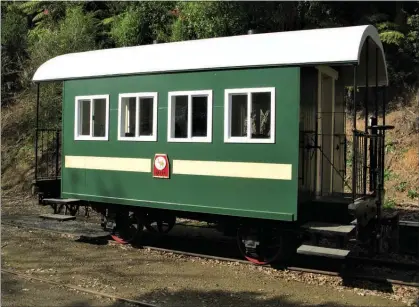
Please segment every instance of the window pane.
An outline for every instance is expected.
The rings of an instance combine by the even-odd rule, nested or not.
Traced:
[[[174,125],[174,130],[175,134],[174,137],[177,138],[186,138],[187,136],[188,124],[188,96],[177,96],[173,98],[174,102],[174,118],[175,116]]]
[[[121,117],[121,136],[126,137],[134,137],[136,132],[136,98],[134,97],[124,97],[126,98],[122,98],[122,102],[121,106],[122,108]]]
[[[193,137],[200,136],[207,136],[207,125],[208,107],[207,109],[208,101],[208,97],[202,97],[197,96],[199,97],[192,97],[192,135]]]
[[[247,136],[247,94],[235,94],[231,96],[231,137],[238,137]]]
[[[94,99],[93,102],[93,115],[94,113],[93,122],[93,136],[96,137],[103,137],[105,136],[106,124],[106,100],[104,99]]]
[[[90,108],[90,100],[80,100],[78,101],[79,105],[79,121],[80,119],[79,126],[79,135],[88,136],[90,135],[90,123],[91,119]]]
[[[149,135],[147,136],[153,135],[153,98],[140,98],[140,131],[140,135]]]
[[[254,138],[262,138],[262,139],[270,137],[270,131],[271,101],[271,93],[252,93],[252,101],[251,124],[251,137]]]

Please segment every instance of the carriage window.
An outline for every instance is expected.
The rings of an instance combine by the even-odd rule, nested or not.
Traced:
[[[93,136],[96,137],[105,137],[106,131],[106,100],[104,99],[93,99]]]
[[[90,104],[90,100],[80,100],[80,120],[81,118],[80,127],[80,135],[89,136],[90,134],[90,126],[91,118],[90,111],[91,109]]]
[[[212,138],[212,91],[206,91],[174,92],[169,92],[168,142],[211,142]]]
[[[252,93],[251,96],[252,106],[251,113],[251,138],[270,139],[270,127],[271,105],[271,93],[261,92],[263,93]]]
[[[274,126],[275,92],[274,88],[256,88],[250,89],[225,90],[225,129],[224,136],[225,142],[246,143],[274,143]]]
[[[247,117],[247,94],[242,94],[238,95],[231,95],[231,118],[232,116],[231,125],[231,136],[236,137],[243,137],[247,135],[247,127],[246,123]]]
[[[157,93],[135,93],[131,94],[119,94],[119,118],[118,139],[121,140],[148,141],[157,141]]]
[[[192,137],[207,137],[207,132],[208,103],[208,97],[196,96],[198,97],[192,96]]]
[[[108,119],[109,95],[101,95],[99,96],[80,96],[76,97],[75,102],[76,109],[75,114],[75,140],[108,140]]]
[[[176,96],[178,97],[173,97],[174,117],[174,137],[177,138],[187,138],[188,132],[188,96]]]

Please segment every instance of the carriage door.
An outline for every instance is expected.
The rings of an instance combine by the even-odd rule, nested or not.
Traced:
[[[317,195],[327,195],[333,192],[333,186],[332,181],[334,169],[333,165],[334,158],[334,154],[333,150],[334,146],[334,122],[335,100],[335,81],[337,78],[337,72],[329,67],[318,67],[318,94],[317,117],[317,129],[318,133],[317,137],[317,141],[319,148],[317,151],[317,166],[316,189]]]

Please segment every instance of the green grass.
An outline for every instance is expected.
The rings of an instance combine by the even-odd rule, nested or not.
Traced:
[[[414,199],[419,198],[419,192],[417,190],[411,189],[410,189],[407,194],[410,199]]]
[[[384,203],[384,206],[382,206],[386,209],[391,209],[395,207],[396,205],[396,204],[395,200],[391,199],[392,198],[387,198]]]
[[[404,182],[401,182],[397,185],[395,187],[396,190],[400,192],[405,192],[407,188],[407,182],[403,181]]]
[[[392,170],[388,169],[385,169],[384,172],[384,181],[388,181],[396,178],[397,177]]]
[[[394,143],[395,142],[388,142],[385,146],[385,150],[386,154],[389,153],[395,152],[396,151],[396,147]]]

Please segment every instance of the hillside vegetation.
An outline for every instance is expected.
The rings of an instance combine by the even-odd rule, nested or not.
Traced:
[[[33,155],[36,89],[31,81],[34,72],[42,63],[55,56],[65,53],[116,47],[149,44],[156,40],[165,42],[245,34],[250,28],[259,33],[315,28],[371,24],[378,28],[385,49],[391,86],[389,90],[391,112],[387,114],[387,122],[396,125],[396,130],[388,134],[386,149],[388,153],[386,177],[388,191],[387,204],[410,202],[417,202],[419,190],[419,172],[417,127],[413,126],[419,114],[417,98],[419,78],[419,2],[197,2],[125,2],[121,1],[97,2],[90,1],[78,2],[1,2],[2,78],[1,82],[2,114],[1,120],[2,136],[2,195],[28,194],[34,170]],[[61,84],[47,84],[41,91],[42,106],[40,115],[41,127],[52,127],[60,124]]]

